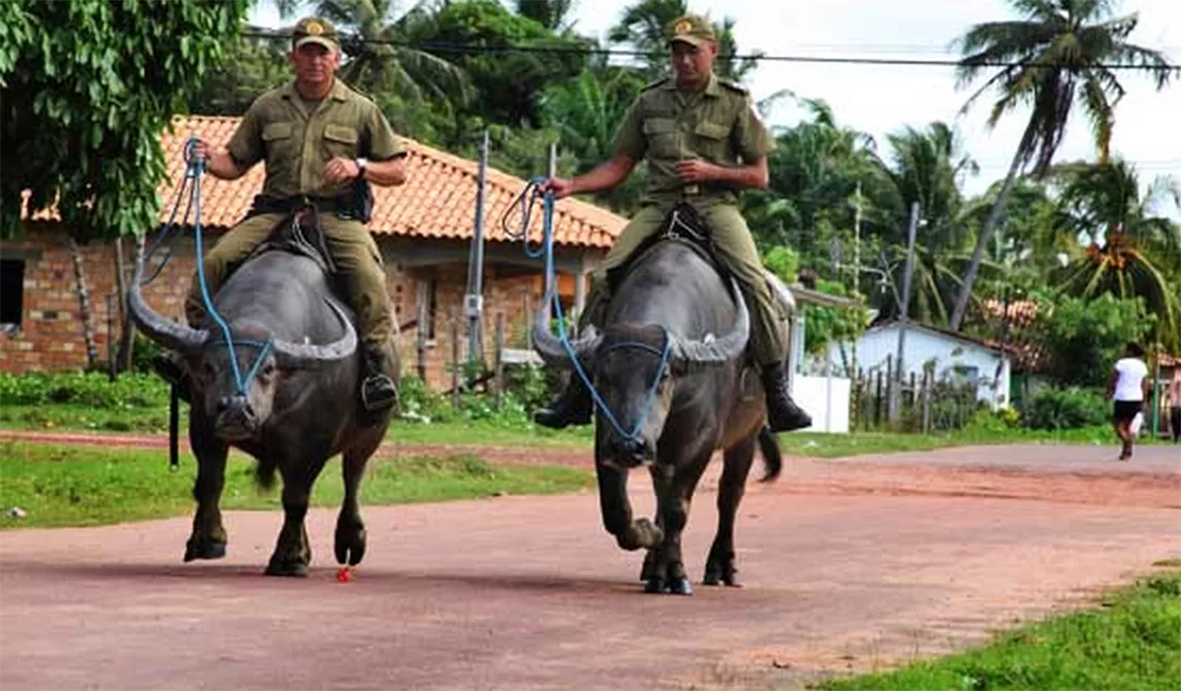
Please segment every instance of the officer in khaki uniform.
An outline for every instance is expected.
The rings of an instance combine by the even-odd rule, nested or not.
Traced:
[[[263,160],[266,174],[263,193],[257,197],[249,215],[216,243],[203,262],[210,293],[215,293],[230,271],[250,254],[292,210],[306,203],[316,206],[327,246],[358,319],[359,333],[365,353],[365,378],[362,388],[363,403],[373,411],[396,403],[391,311],[381,253],[364,223],[368,221],[356,195],[364,182],[387,186],[405,182],[404,153],[385,117],[373,103],[335,78],[340,53],[336,29],[326,20],[309,17],[298,22],[293,33],[293,48],[290,59],[296,75],[294,81],[265,93],[252,104],[225,149],[213,152],[206,142],[198,142],[196,154],[206,159],[208,172],[226,181],[239,178],[253,165]],[[189,324],[201,325],[207,316],[196,277],[185,304]]]
[[[586,175],[572,180],[552,179],[546,183],[557,198],[614,187],[625,179],[640,159],[648,160],[649,179],[643,206],[624,229],[595,275],[582,321],[599,325],[609,300],[607,273],[623,265],[645,240],[663,228],[666,215],[678,201],[688,201],[706,222],[719,258],[740,282],[752,312],[751,351],[762,368],[770,428],[779,432],[810,426],[810,418],[790,398],[784,368],[787,350],[782,327],[786,315],[767,282],[753,239],[737,207],[738,193],[745,188],[765,188],[767,184],[766,156],[771,147],[771,138],[753,111],[749,94],[742,87],[716,78],[711,67],[718,50],[715,33],[707,19],[689,14],[670,25],[669,40],[674,76],[648,85],[628,113],[616,136],[611,159]],[[551,428],[589,422],[592,410],[590,396],[578,377],[571,377],[571,385],[555,405],[535,412],[535,421]]]

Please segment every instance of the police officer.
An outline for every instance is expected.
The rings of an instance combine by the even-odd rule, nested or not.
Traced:
[[[762,370],[770,426],[773,431],[788,431],[809,426],[812,420],[790,398],[784,365],[788,349],[781,326],[786,316],[767,283],[753,238],[737,207],[738,191],[747,188],[765,189],[768,182],[767,154],[771,147],[770,137],[752,109],[751,97],[743,87],[718,79],[711,69],[719,48],[713,28],[705,18],[689,14],[670,25],[669,39],[673,76],[648,85],[630,109],[615,138],[612,158],[586,175],[569,180],[554,178],[546,182],[556,198],[613,188],[625,180],[641,158],[647,158],[649,177],[641,209],[624,229],[595,275],[582,319],[599,326],[609,300],[607,274],[625,263],[642,242],[661,229],[664,216],[679,201],[689,201],[707,224],[719,259],[741,284],[752,313],[751,343],[753,354]],[[541,425],[557,428],[590,422],[592,409],[591,397],[579,377],[571,377],[570,385],[556,404],[535,412],[534,419]]]
[[[381,254],[366,226],[368,211],[363,207],[364,183],[386,186],[401,185],[406,179],[404,152],[382,112],[370,101],[334,77],[340,61],[340,47],[335,27],[323,18],[309,17],[296,23],[290,57],[295,79],[260,96],[250,107],[226,147],[216,150],[202,140],[193,148],[196,155],[206,159],[208,172],[224,181],[238,179],[260,160],[265,164],[265,184],[248,217],[223,236],[204,259],[204,270],[211,293],[215,293],[230,271],[253,251],[291,211],[305,203],[316,206],[327,246],[356,314],[366,362],[361,399],[368,410],[380,410],[396,403],[391,311]],[[191,325],[201,325],[207,317],[196,278],[186,301],[186,315]]]

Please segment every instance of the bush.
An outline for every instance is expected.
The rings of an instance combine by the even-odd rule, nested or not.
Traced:
[[[166,405],[168,401],[168,386],[158,377],[150,374],[126,373],[117,378],[115,382],[110,382],[105,374],[98,372],[61,372],[57,373],[31,373],[20,375],[0,373],[0,403],[7,405],[75,404],[101,409],[145,408]]]
[[[1065,389],[1052,388],[1044,389],[1033,396],[1029,402],[1023,415],[1025,426],[1034,429],[1050,430],[1073,429],[1101,425],[1109,420],[1109,404],[1102,396],[1093,391],[1076,387],[1063,388]]]

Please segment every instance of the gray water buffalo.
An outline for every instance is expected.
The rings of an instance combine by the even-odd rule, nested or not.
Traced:
[[[704,583],[737,585],[734,545],[734,524],[756,448],[761,448],[768,469],[764,480],[774,480],[782,467],[777,439],[765,429],[765,406],[759,378],[745,355],[750,317],[735,284],[724,280],[700,249],[683,240],[662,240],[636,258],[615,290],[600,334],[590,330],[570,344],[599,391],[601,404],[596,405],[595,456],[603,524],[624,550],[648,549],[641,576],[648,592],[692,593],[682,560],[681,537],[696,486],[714,451],[724,450],[724,467],[718,494],[719,522],[705,568]],[[626,488],[629,469],[648,463],[657,499],[656,522],[634,517]],[[534,349],[552,366],[571,368],[565,347],[540,318],[534,332]]]
[[[308,246],[307,241],[292,241],[290,220],[281,225],[271,242],[240,266],[216,295],[213,302],[232,332],[235,346],[228,349],[220,327],[196,329],[164,319],[146,304],[140,290],[144,262],[140,257],[127,298],[131,317],[150,339],[182,355],[190,384],[190,444],[199,465],[193,493],[198,506],[184,560],[222,558],[227,540],[219,506],[229,446],[237,447],[257,459],[256,479],[264,488],[273,485],[276,469],[281,476],[284,523],[266,571],[268,575],[305,576],[312,559],[304,522],[313,483],[329,458],[342,453],[345,495],[334,533],[337,562],[357,565],[365,553],[366,535],[358,503],[359,487],[367,461],[379,445],[389,424],[390,410],[371,414],[359,410],[360,359],[353,315],[336,294],[324,266],[299,248]],[[239,389],[239,379],[249,379],[244,391]],[[238,375],[230,358],[237,358]]]

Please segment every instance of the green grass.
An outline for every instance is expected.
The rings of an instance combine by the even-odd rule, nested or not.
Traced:
[[[861,676],[821,683],[820,688],[836,691],[860,689],[923,691],[1024,689],[1022,690],[1181,689],[1181,572],[1173,571],[1148,577],[1132,587],[1105,597],[1101,608],[1058,617],[998,636],[991,644],[974,651],[916,664],[894,672]]]
[[[158,451],[34,444],[11,441],[0,443],[0,504],[6,511],[0,519],[0,529],[19,527],[92,526],[189,514],[195,507],[190,493],[197,469],[191,458],[182,461],[179,473],[169,472],[166,452]],[[532,466],[510,467],[491,466],[473,455],[372,459],[362,486],[362,504],[370,506],[473,498],[498,494],[542,494],[564,492],[594,486],[591,474],[571,468]],[[253,460],[235,452],[228,461],[222,507],[226,509],[281,509],[278,489],[265,493],[253,484]],[[315,506],[338,506],[344,493],[339,459],[329,462],[315,485],[312,501]],[[13,505],[28,511],[27,517],[18,519],[6,515]]]

